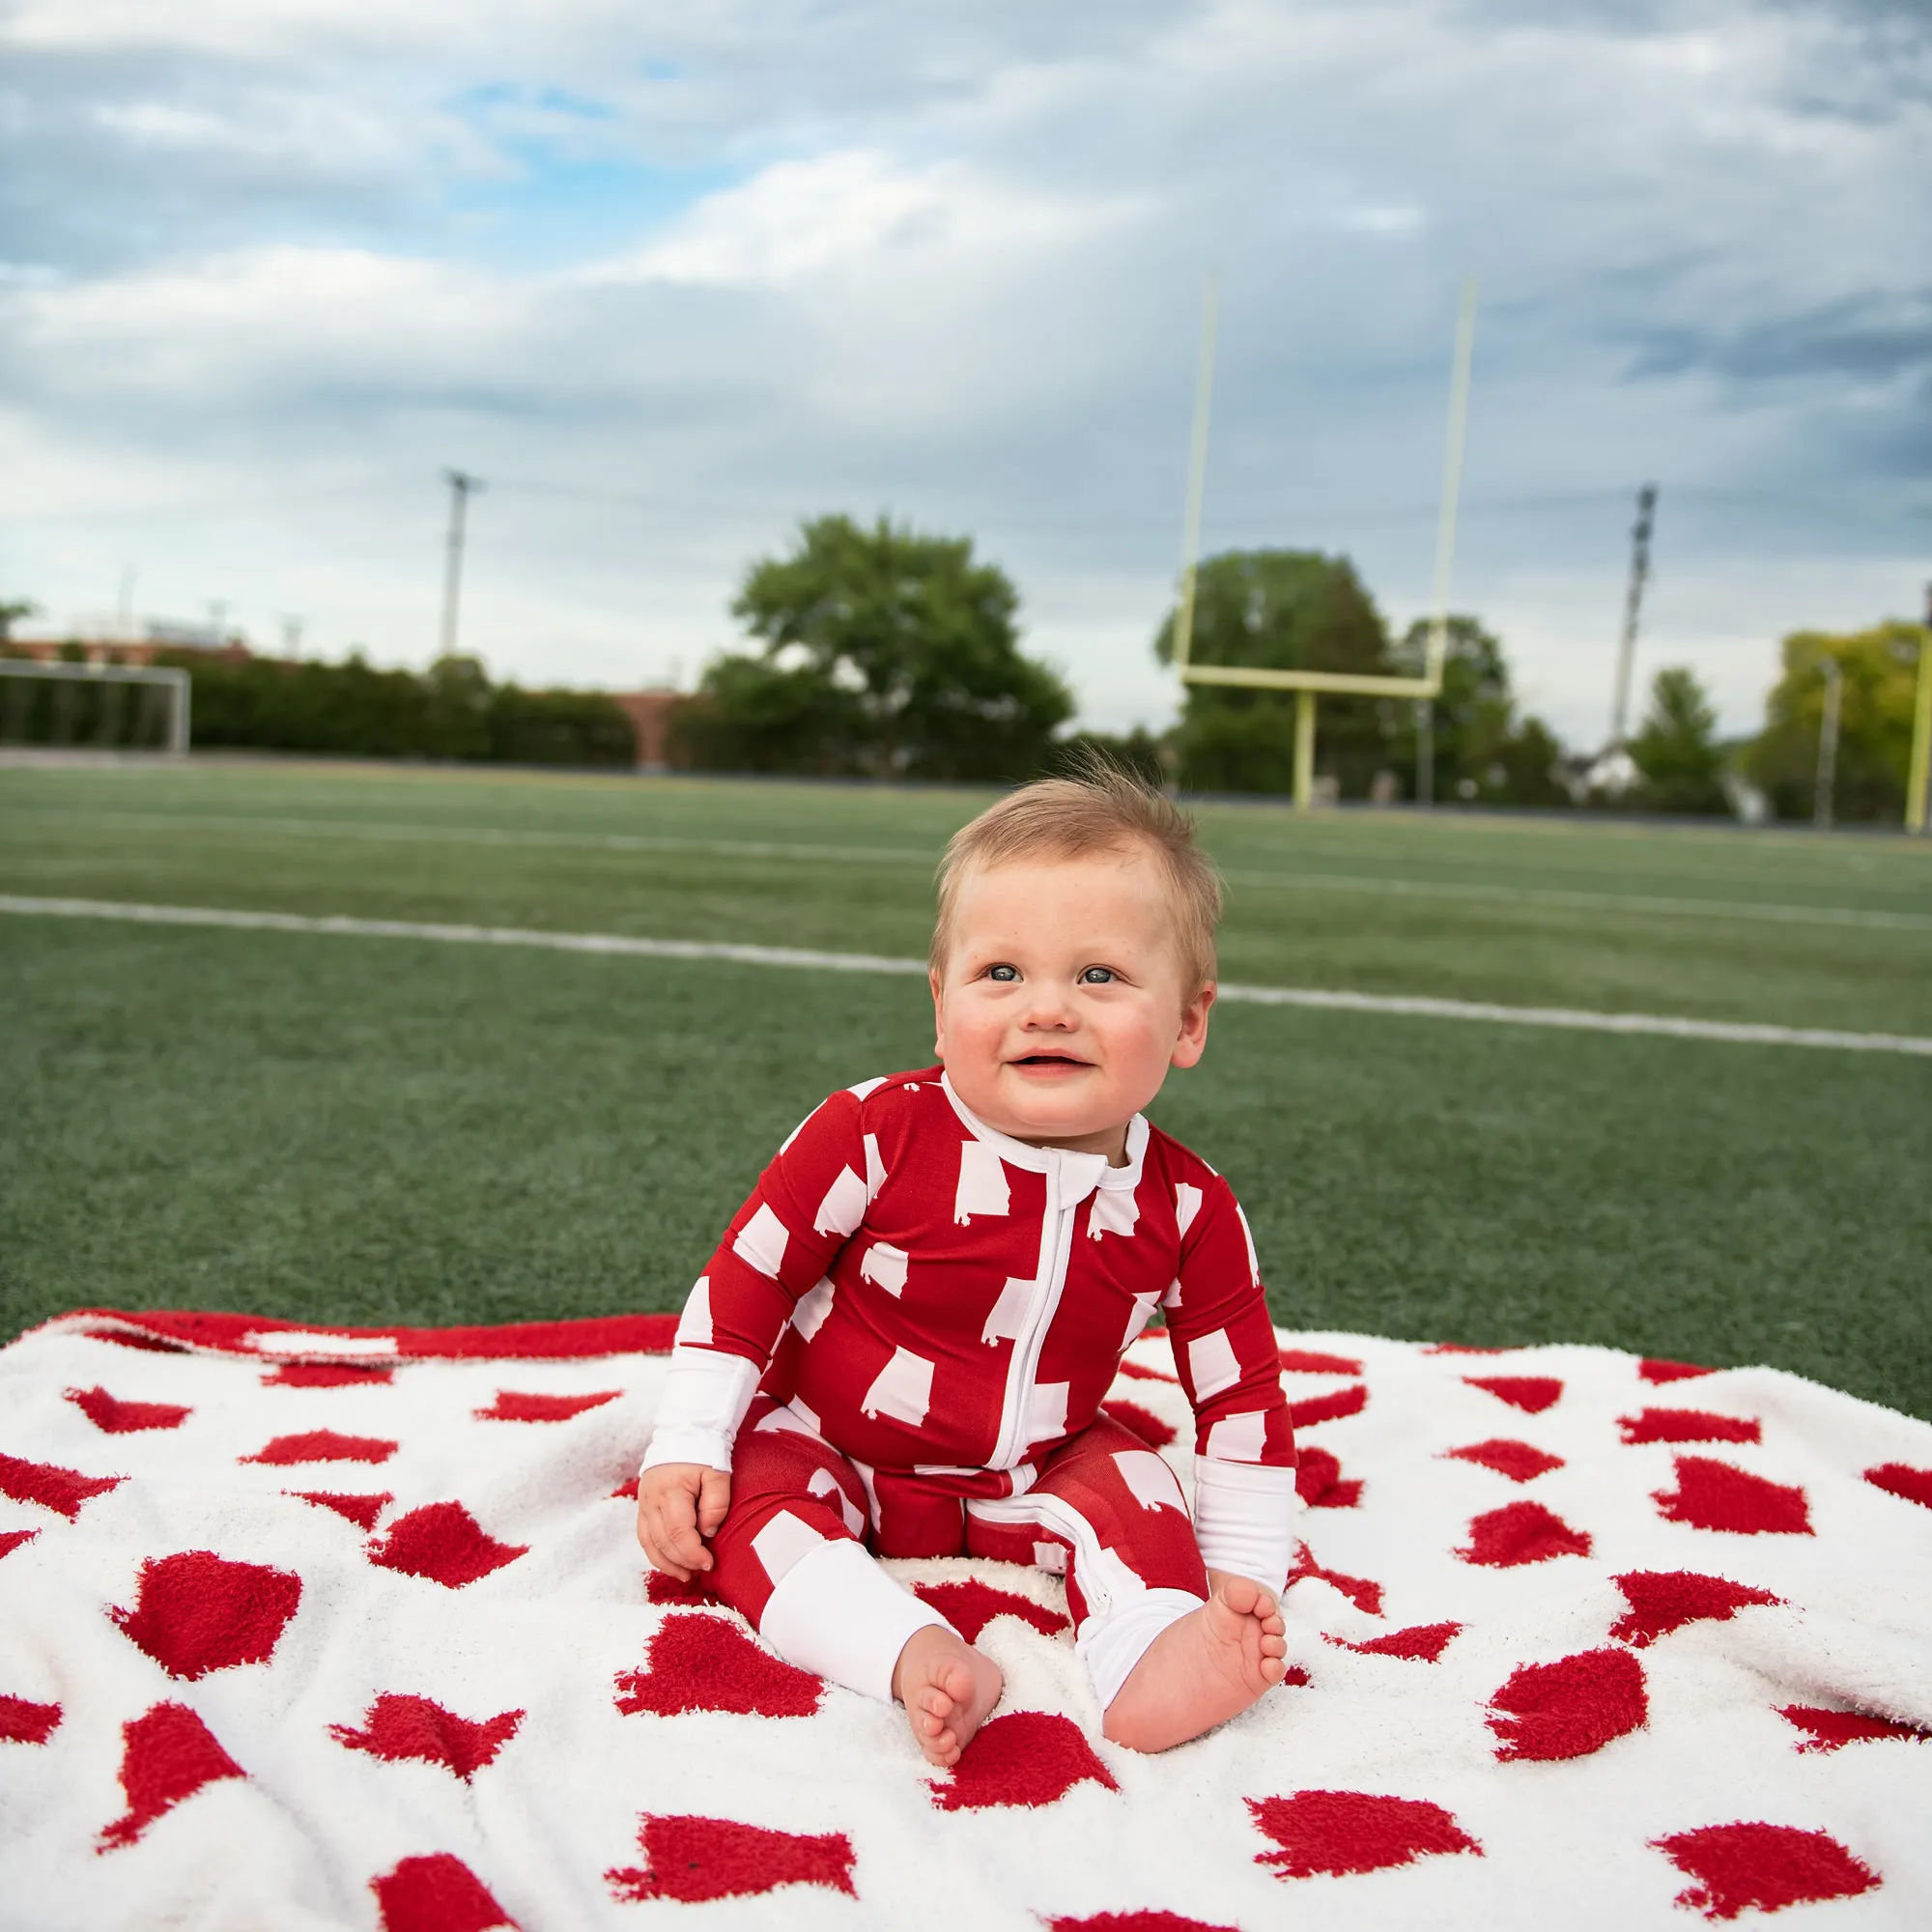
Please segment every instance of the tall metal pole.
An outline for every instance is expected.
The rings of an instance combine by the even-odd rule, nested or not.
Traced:
[[[1926,833],[1928,814],[1928,780],[1932,780],[1932,585],[1927,586],[1926,620],[1920,645],[1915,708],[1914,730],[1904,820],[1906,829],[1915,834]]]
[[[1447,627],[1469,392],[1477,290],[1473,274],[1463,282],[1452,365],[1452,381],[1445,448],[1426,672],[1440,684],[1449,640]],[[1417,804],[1426,808],[1434,804],[1434,737],[1433,699],[1420,699],[1417,710]]]
[[[1637,494],[1637,519],[1633,530],[1633,550],[1619,649],[1609,750],[1616,751],[1626,744],[1630,690],[1642,596],[1649,572],[1649,550],[1659,488],[1647,483]]]
[[[1820,669],[1826,680],[1814,790],[1814,825],[1828,830],[1833,822],[1835,765],[1840,729],[1842,670],[1836,658],[1828,654],[1820,661]]]
[[[1182,672],[1190,663],[1209,421],[1218,321],[1218,272],[1210,270],[1206,280],[1184,521],[1181,586],[1174,639],[1174,664]]]
[[[450,520],[447,538],[442,614],[440,656],[453,657],[457,650],[462,564],[464,548],[467,500],[472,491],[481,491],[485,486],[482,479],[451,468],[444,473],[451,490]]]

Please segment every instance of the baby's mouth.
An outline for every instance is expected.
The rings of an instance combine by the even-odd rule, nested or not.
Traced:
[[[1017,1058],[1008,1064],[1036,1071],[1072,1071],[1086,1069],[1092,1064],[1069,1055],[1045,1053],[1039,1053]]]

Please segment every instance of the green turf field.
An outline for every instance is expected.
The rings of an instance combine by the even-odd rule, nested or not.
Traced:
[[[493,1321],[674,1306],[770,1149],[827,1088],[929,1056],[919,981],[734,965],[0,916],[0,1323],[9,1331],[76,1303],[221,1306],[319,1321]],[[1882,1055],[1533,1030],[1416,1018],[1226,1006],[1202,1068],[1172,1081],[1155,1113],[1232,1177],[1249,1208],[1282,1322],[1482,1343],[1588,1339],[1719,1364],[1767,1360],[1932,1417],[1932,1061]],[[980,794],[270,764],[0,770],[0,893],[497,924],[917,954],[925,945],[932,858]],[[1932,1036],[1932,853],[1899,839],[1350,814],[1215,805],[1202,818],[1233,886],[1222,961],[1227,980]]]

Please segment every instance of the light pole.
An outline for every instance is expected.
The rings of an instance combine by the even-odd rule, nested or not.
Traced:
[[[1827,654],[1820,662],[1820,670],[1826,681],[1822,712],[1814,792],[1814,825],[1827,830],[1833,825],[1835,766],[1840,727],[1842,686],[1842,670],[1836,657]]]
[[[451,491],[450,519],[447,537],[441,632],[440,655],[446,658],[456,655],[467,503],[469,495],[485,488],[482,479],[452,468],[444,472]]]

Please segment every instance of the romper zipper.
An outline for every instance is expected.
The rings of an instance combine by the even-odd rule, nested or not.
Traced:
[[[1046,1265],[1040,1270],[1020,1334],[1015,1338],[1009,1369],[1003,1423],[991,1466],[1003,1470],[1011,1469],[1025,1446],[1029,1393],[1035,1381],[1046,1333],[1064,1289],[1069,1258],[1071,1225],[1078,1206],[1063,1209],[1060,1206],[1061,1185],[1060,1163],[1056,1157],[1046,1177],[1047,1201],[1043,1226],[1042,1258]]]

